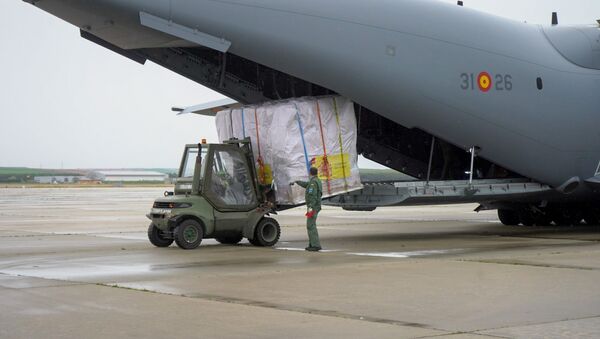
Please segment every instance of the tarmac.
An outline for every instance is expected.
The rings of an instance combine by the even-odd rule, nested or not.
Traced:
[[[145,217],[154,199],[162,195],[162,188],[109,188],[55,189],[9,188],[0,190],[0,338],[249,338],[600,338],[600,231],[597,227],[557,228],[506,227],[499,223],[494,211],[474,213],[475,205],[383,208],[372,212],[351,212],[325,207],[318,221],[323,253],[306,253],[307,239],[302,208],[286,211],[276,217],[282,225],[282,238],[275,248],[256,248],[244,241],[238,246],[225,246],[207,238],[197,250],[185,251],[174,246],[164,249],[153,247],[146,239],[148,221]]]

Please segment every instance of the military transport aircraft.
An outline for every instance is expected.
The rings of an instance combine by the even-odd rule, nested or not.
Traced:
[[[358,152],[370,159],[415,177],[417,182],[367,186],[363,191],[334,198],[330,203],[350,209],[372,209],[383,205],[461,202],[480,202],[480,209],[498,209],[501,221],[507,224],[574,224],[584,220],[589,224],[599,222],[600,174],[600,30],[598,24],[573,27],[559,26],[557,17],[546,27],[508,20],[457,5],[431,0],[345,0],[297,0],[25,0],[30,3],[79,27],[82,37],[140,63],[150,60],[244,104],[296,97],[337,93],[355,101],[358,126]]]

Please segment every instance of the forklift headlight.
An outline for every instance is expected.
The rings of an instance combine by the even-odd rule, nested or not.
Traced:
[[[155,202],[153,206],[153,208],[170,209],[182,208],[186,208],[193,207],[191,203],[171,202]]]

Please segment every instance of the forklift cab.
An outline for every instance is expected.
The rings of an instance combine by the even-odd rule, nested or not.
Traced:
[[[250,165],[241,148],[225,144],[200,144],[196,145],[186,145],[175,188],[174,195],[205,195],[214,205],[222,210],[230,210],[251,209],[256,207],[258,203],[256,184],[253,179]]]
[[[222,244],[236,244],[246,237],[253,244],[259,246],[273,246],[279,239],[280,227],[274,219],[266,217],[273,210],[265,200],[257,179],[250,140],[231,140],[222,144],[208,144],[186,145],[175,186],[174,192],[165,192],[165,197],[156,200],[148,217],[152,222],[148,230],[148,236],[151,243],[159,247],[169,247],[174,240],[180,248],[191,249],[198,247],[203,238],[214,238]]]

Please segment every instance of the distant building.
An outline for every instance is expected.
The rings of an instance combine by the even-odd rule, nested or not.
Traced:
[[[58,176],[34,176],[33,180],[37,183],[46,184],[53,184],[74,183],[78,183],[79,181],[80,180],[84,178],[84,176],[60,176],[56,175]]]
[[[79,180],[79,184],[86,185],[98,184],[102,184],[102,181],[100,180],[93,179],[85,177]]]
[[[104,182],[164,182],[168,179],[168,175],[163,173],[150,171],[136,171],[114,170],[99,170],[92,173],[87,176],[91,178],[96,178]]]

